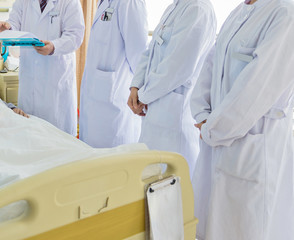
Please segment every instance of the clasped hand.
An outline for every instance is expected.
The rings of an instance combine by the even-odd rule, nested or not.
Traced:
[[[202,121],[201,123],[195,124],[194,125],[195,127],[199,129],[200,132],[202,132],[201,131],[202,125],[206,123],[206,120]],[[201,133],[200,133],[200,139],[202,139],[202,137]]]
[[[132,111],[136,114],[140,116],[145,116],[145,110],[147,110],[149,106],[139,101],[138,94],[138,88],[133,87],[132,86],[131,91],[128,101],[128,105]]]

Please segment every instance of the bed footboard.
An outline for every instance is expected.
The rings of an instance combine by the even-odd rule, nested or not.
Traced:
[[[110,155],[93,159],[86,159],[58,167],[15,183],[0,190],[0,207],[25,199],[29,205],[28,211],[22,216],[11,221],[0,224],[1,239],[10,240],[19,239],[42,240],[49,239],[60,240],[101,239],[105,240],[126,239],[131,240],[138,239],[144,239],[145,220],[144,199],[144,192],[145,186],[161,177],[175,175],[181,177],[184,224],[185,230],[185,240],[195,240],[197,220],[194,216],[194,208],[193,193],[189,175],[188,165],[183,157],[174,153],[155,151],[142,151],[130,153]],[[167,163],[167,170],[160,176],[156,174],[148,179],[142,179],[142,173],[147,166],[160,163]]]

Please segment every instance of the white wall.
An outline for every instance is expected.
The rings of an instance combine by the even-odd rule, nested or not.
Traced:
[[[171,4],[174,1],[172,0],[145,0],[147,8],[148,16],[148,18],[149,30],[152,31],[154,30],[160,20],[161,17],[163,13],[167,6]]]
[[[0,21],[6,21],[8,19],[9,15],[9,13],[7,12],[0,12]]]
[[[232,10],[242,2],[242,0],[224,0],[226,1],[218,0],[210,0],[212,3],[214,7],[215,12],[217,19],[217,32],[219,32],[220,28],[225,20]]]
[[[13,3],[16,0],[0,0],[0,21],[6,21],[8,19],[9,15],[8,11],[7,13],[6,11],[10,8],[12,7]]]

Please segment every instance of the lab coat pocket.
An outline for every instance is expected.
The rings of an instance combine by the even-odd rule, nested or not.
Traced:
[[[115,82],[115,77],[116,73],[114,72],[108,72],[97,69],[95,71],[90,74],[93,74],[88,77],[92,79],[93,79],[89,85],[88,86],[88,91],[89,97],[100,102],[111,102],[113,101],[115,89],[114,90]]]
[[[219,158],[216,167],[224,173],[243,180],[257,182],[261,181],[264,177],[265,159],[265,140],[263,134],[259,134],[253,135],[248,133],[246,136],[233,142],[232,146],[226,147],[220,147]]]
[[[171,27],[165,26],[162,31],[161,36],[164,41],[164,42],[168,42],[170,40],[172,33],[172,31],[173,27]]]
[[[183,107],[184,97],[182,94],[173,92],[170,92],[170,93],[154,102],[148,106],[148,110],[147,115],[148,121],[162,128],[177,131],[181,128],[181,123]]]
[[[148,105],[148,110],[142,124],[142,130],[139,142],[145,143],[151,149],[155,149],[169,151],[180,152],[181,146],[182,119],[183,112],[183,108],[184,96],[180,94],[174,92],[170,92],[170,93],[154,102]]]
[[[101,44],[105,44],[105,45],[109,43],[109,42],[112,38],[111,33],[112,33],[112,29],[113,21],[102,21],[100,16],[100,18],[97,22],[97,23],[93,25],[92,30],[91,32],[94,33],[96,32],[95,36],[95,40],[99,43]],[[113,19],[113,16],[112,17]]]
[[[60,16],[56,16],[52,17],[50,15],[49,19],[48,36],[48,40],[54,40],[60,38],[62,33],[61,32],[61,20]]]
[[[260,134],[255,135],[247,134],[246,136],[236,141],[229,147],[219,147],[215,149],[215,156],[219,158],[216,163],[214,182],[211,196],[210,209],[211,214],[209,222],[213,226],[218,226],[211,229],[209,239],[216,239],[221,235],[223,239],[254,240],[263,240],[264,219],[265,199],[264,193],[265,189],[266,166],[265,161],[265,142],[264,135]]]
[[[233,52],[232,56],[233,58],[242,62],[247,63],[251,62],[254,58],[254,52],[255,48],[251,48],[243,47],[241,46],[238,51],[234,52]]]

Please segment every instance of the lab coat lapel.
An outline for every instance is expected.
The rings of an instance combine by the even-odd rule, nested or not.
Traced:
[[[173,4],[171,4],[162,17],[160,21],[160,22],[156,28],[154,32],[154,37],[156,38],[158,36],[158,32],[164,25],[167,20],[171,14],[175,9],[179,1],[180,0],[174,0]],[[156,44],[156,39],[151,46],[150,48],[151,50],[151,54],[149,56],[148,64],[147,66],[146,75],[147,76],[150,70],[151,61],[153,57],[155,44]],[[146,76],[147,81],[148,81],[148,79]]]
[[[41,15],[40,21],[48,14],[49,14],[50,11],[54,8],[55,4],[55,2],[58,0],[48,0],[47,5],[44,10],[42,14]]]
[[[244,3],[242,8],[240,9],[239,18],[236,20],[234,20],[234,23],[228,32],[224,33],[223,32],[224,36],[222,41],[223,46],[222,50],[225,52],[222,54],[224,57],[222,60],[222,65],[220,66],[223,66],[218,73],[219,78],[222,79],[224,75],[225,69],[225,63],[227,52],[228,47],[234,37],[238,31],[242,28],[243,24],[247,21],[251,14],[254,9],[253,5],[249,5],[249,6]],[[217,102],[220,103],[224,93],[222,92],[224,89],[222,86],[222,81],[217,81],[218,86],[216,87],[220,90],[218,97]]]
[[[108,0],[104,0],[102,4],[98,7],[94,20],[92,26],[95,24],[102,14],[108,7],[109,9],[110,4]]]
[[[174,0],[173,4],[171,6],[170,4],[170,9],[165,13],[161,19],[161,21],[160,21],[162,25],[164,24],[170,15],[175,9],[177,5],[179,0]]]
[[[36,11],[38,15],[41,15],[40,3],[39,0],[33,0],[32,3],[34,11]]]

